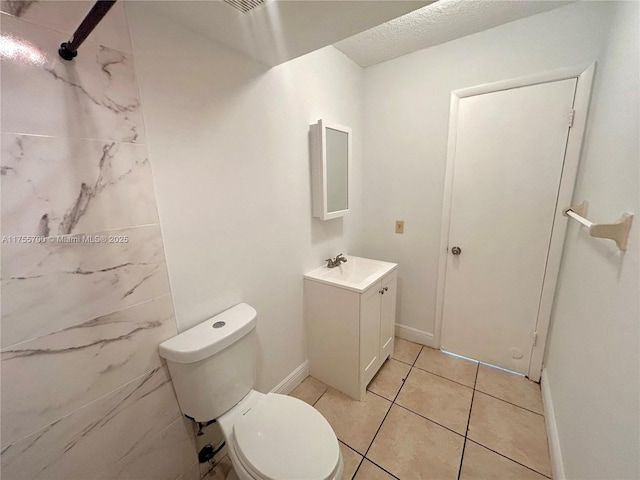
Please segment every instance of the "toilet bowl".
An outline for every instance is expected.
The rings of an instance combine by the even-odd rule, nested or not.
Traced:
[[[252,390],[242,401],[218,420],[228,446],[229,454],[237,476],[241,480],[300,480],[304,479],[333,480],[341,479],[343,471],[343,462],[336,436],[327,421],[317,410],[302,401],[292,397],[271,393],[266,395]]]
[[[343,461],[337,438],[327,420],[313,407],[296,398],[273,393],[263,394],[252,389],[255,379],[255,329],[257,313],[250,305],[240,304],[162,343],[159,348],[160,355],[166,359],[181,409],[186,416],[198,422],[206,422],[215,419],[221,427],[233,467],[227,479],[252,480],[340,480],[343,472]]]

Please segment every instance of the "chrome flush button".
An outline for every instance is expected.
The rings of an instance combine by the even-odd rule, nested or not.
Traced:
[[[218,321],[213,324],[213,328],[220,328],[226,325],[224,321]]]

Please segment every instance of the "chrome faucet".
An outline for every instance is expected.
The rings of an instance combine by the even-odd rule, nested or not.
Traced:
[[[331,258],[324,260],[328,262],[327,265],[328,268],[334,268],[340,266],[342,262],[347,262],[347,259],[340,254],[339,254],[333,259]]]

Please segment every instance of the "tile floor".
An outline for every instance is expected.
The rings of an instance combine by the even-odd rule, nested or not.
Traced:
[[[541,480],[552,477],[539,385],[522,377],[396,338],[394,355],[385,363],[369,386],[365,400],[359,403],[310,376],[290,394],[317,408],[330,423],[339,438],[345,465],[344,479],[366,480],[473,479],[496,479]]]

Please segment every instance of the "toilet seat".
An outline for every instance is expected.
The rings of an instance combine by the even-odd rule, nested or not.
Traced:
[[[334,478],[341,465],[341,456],[337,439],[330,425],[319,412],[299,399],[282,395],[269,393],[233,424],[233,449],[250,475],[256,478],[268,480],[300,480],[304,479],[325,480]]]

